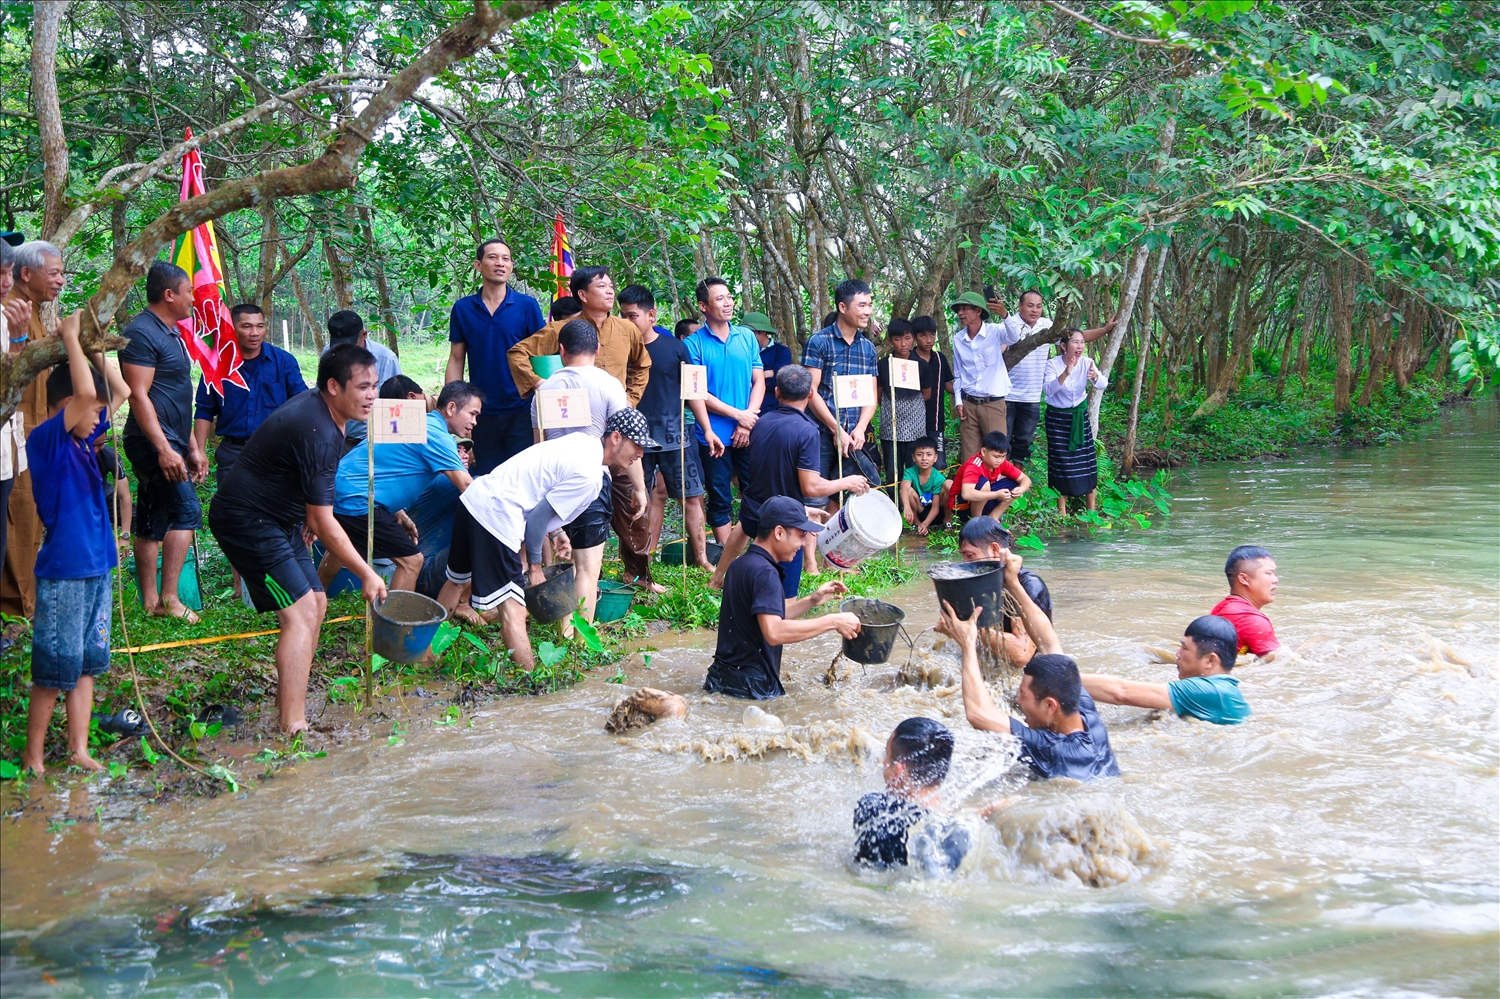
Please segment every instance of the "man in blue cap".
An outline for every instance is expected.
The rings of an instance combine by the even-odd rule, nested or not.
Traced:
[[[782,645],[806,640],[834,631],[846,639],[856,637],[861,621],[852,613],[835,613],[798,621],[805,612],[849,591],[842,582],[827,582],[808,596],[789,600],[783,595],[783,563],[790,562],[801,549],[807,533],[821,531],[821,526],[809,518],[801,500],[778,494],[760,506],[756,541],[731,565],[726,576],[720,615],[716,652],[703,686],[706,691],[753,699],[769,699],[785,694],[780,678]]]

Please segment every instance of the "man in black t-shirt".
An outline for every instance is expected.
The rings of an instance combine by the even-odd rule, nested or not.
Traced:
[[[281,630],[275,652],[278,679],[277,702],[282,730],[293,733],[306,729],[305,698],[311,660],[326,611],[327,599],[308,551],[306,533],[316,536],[325,549],[360,579],[365,600],[378,603],[386,598],[385,582],[365,561],[333,515],[336,470],[344,451],[344,428],[347,420],[367,421],[378,389],[375,360],[369,351],[351,343],[332,347],[320,357],[316,392],[303,392],[279,408],[255,430],[212,500],[208,525],[232,566],[238,571],[257,611],[275,611]]]
[[[946,397],[952,393],[954,375],[951,363],[948,358],[936,349],[936,324],[932,316],[917,316],[911,323],[916,339],[916,348],[912,355],[921,367],[921,386],[926,412],[927,435],[937,440],[939,459],[937,467],[942,470],[947,468],[945,443],[943,437],[946,420]]]
[[[782,645],[805,640],[833,631],[850,639],[860,631],[860,620],[852,613],[835,613],[804,620],[796,620],[809,610],[849,591],[840,581],[826,583],[809,596],[794,600],[784,598],[782,563],[790,561],[801,548],[806,532],[817,532],[821,527],[808,519],[803,502],[790,496],[773,496],[759,507],[759,532],[754,544],[728,568],[721,608],[716,652],[705,679],[704,690],[742,698],[769,699],[785,694],[780,678]]]
[[[645,416],[652,437],[663,445],[660,451],[647,452],[640,463],[650,498],[647,551],[655,550],[662,527],[667,499],[677,499],[683,506],[685,527],[693,563],[706,571],[714,570],[705,553],[704,480],[695,442],[686,443],[683,431],[683,402],[681,398],[681,364],[692,363],[683,341],[656,331],[657,312],[653,292],[641,285],[629,285],[618,294],[622,318],[631,322],[641,331],[643,343],[651,359],[650,378],[636,408]],[[665,588],[653,583],[652,588],[661,593]]]
[[[759,509],[772,496],[789,496],[805,504],[807,499],[829,496],[845,490],[861,495],[871,488],[865,477],[855,474],[834,480],[825,479],[821,473],[821,447],[818,426],[806,412],[812,390],[812,373],[802,365],[790,364],[777,371],[777,408],[761,416],[751,433],[749,451],[749,481],[743,487],[739,522],[733,526],[709,585],[716,589],[722,586],[729,567],[750,539],[760,535]],[[807,552],[803,550],[782,566],[786,599],[796,598]]]

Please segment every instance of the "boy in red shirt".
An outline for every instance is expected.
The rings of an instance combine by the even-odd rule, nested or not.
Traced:
[[[1275,563],[1269,551],[1259,546],[1239,546],[1231,552],[1225,564],[1225,572],[1231,592],[1210,611],[1212,615],[1225,618],[1233,623],[1239,640],[1239,651],[1251,653],[1268,662],[1280,647],[1272,624],[1261,608],[1274,601],[1278,582]]]
[[[1031,480],[1023,470],[1008,461],[1009,441],[1007,435],[999,431],[990,431],[982,438],[979,452],[961,467],[950,495],[950,506],[964,521],[970,516],[989,516],[999,520],[1015,500],[1031,488]]]

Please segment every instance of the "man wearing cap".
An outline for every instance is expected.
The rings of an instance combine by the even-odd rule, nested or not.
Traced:
[[[476,439],[476,472],[483,474],[532,444],[525,415],[526,403],[512,375],[507,352],[516,344],[539,331],[545,323],[537,300],[507,286],[514,269],[510,247],[501,239],[491,237],[478,245],[474,265],[482,283],[479,292],[456,300],[450,314],[450,353],[445,372],[445,383],[463,380],[467,363],[470,382],[484,394],[483,410],[473,432]]]
[[[377,382],[381,386],[389,379],[403,373],[398,358],[393,351],[376,341],[370,340],[362,318],[352,310],[341,310],[330,316],[327,325],[329,336],[329,349],[341,343],[351,343],[366,349],[375,357]],[[365,421],[350,421],[346,426],[346,437],[351,443],[365,439],[367,431]]]
[[[860,630],[859,618],[850,613],[834,613],[799,621],[805,612],[849,591],[840,581],[825,583],[809,596],[790,600],[783,595],[783,566],[801,550],[806,533],[819,531],[821,526],[809,519],[802,501],[788,496],[773,496],[761,505],[758,537],[728,569],[720,614],[716,651],[705,680],[704,690],[749,699],[769,699],[785,694],[780,675],[782,647],[787,643],[803,641],[834,631],[844,638],[854,638]]]
[[[778,404],[775,394],[775,377],[780,368],[793,362],[791,349],[774,339],[776,331],[765,314],[758,312],[746,312],[741,323],[754,332],[760,348],[761,363],[764,376],[765,391],[760,412],[764,415],[776,409]]]
[[[960,463],[966,462],[978,452],[982,438],[991,431],[1007,432],[1006,397],[1010,390],[1010,383],[1003,357],[1005,347],[1021,337],[1020,329],[992,322],[989,308],[980,293],[970,291],[959,295],[950,305],[957,316],[962,327],[954,333],[954,369],[955,409],[960,420]]]
[[[445,582],[438,599],[446,609],[455,610],[465,587],[469,588],[471,608],[501,619],[503,640],[514,661],[529,671],[535,664],[526,629],[525,587],[543,582],[543,542],[550,539],[558,556],[565,558],[572,554],[565,527],[581,516],[600,495],[601,469],[634,465],[645,450],[660,447],[649,435],[644,416],[628,406],[609,416],[602,437],[576,433],[534,445],[471,483],[462,495],[455,514]]]

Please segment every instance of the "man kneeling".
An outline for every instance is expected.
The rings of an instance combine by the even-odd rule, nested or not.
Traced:
[[[1133,681],[1101,674],[1082,674],[1081,683],[1095,699],[1106,703],[1172,711],[1180,716],[1190,716],[1216,724],[1238,724],[1251,715],[1251,710],[1238,688],[1238,681],[1230,675],[1237,657],[1237,635],[1235,625],[1225,618],[1205,614],[1191,622],[1185,632],[1177,652],[1178,680],[1166,683]]]
[[[840,581],[827,582],[806,598],[788,599],[783,595],[783,563],[790,562],[801,548],[806,533],[821,531],[821,526],[809,519],[802,501],[786,496],[773,496],[760,507],[758,538],[728,569],[721,608],[716,652],[703,689],[742,698],[769,699],[785,694],[780,678],[782,646],[836,631],[845,638],[853,638],[860,630],[859,618],[849,613],[836,613],[799,621],[803,613],[849,591]]]

